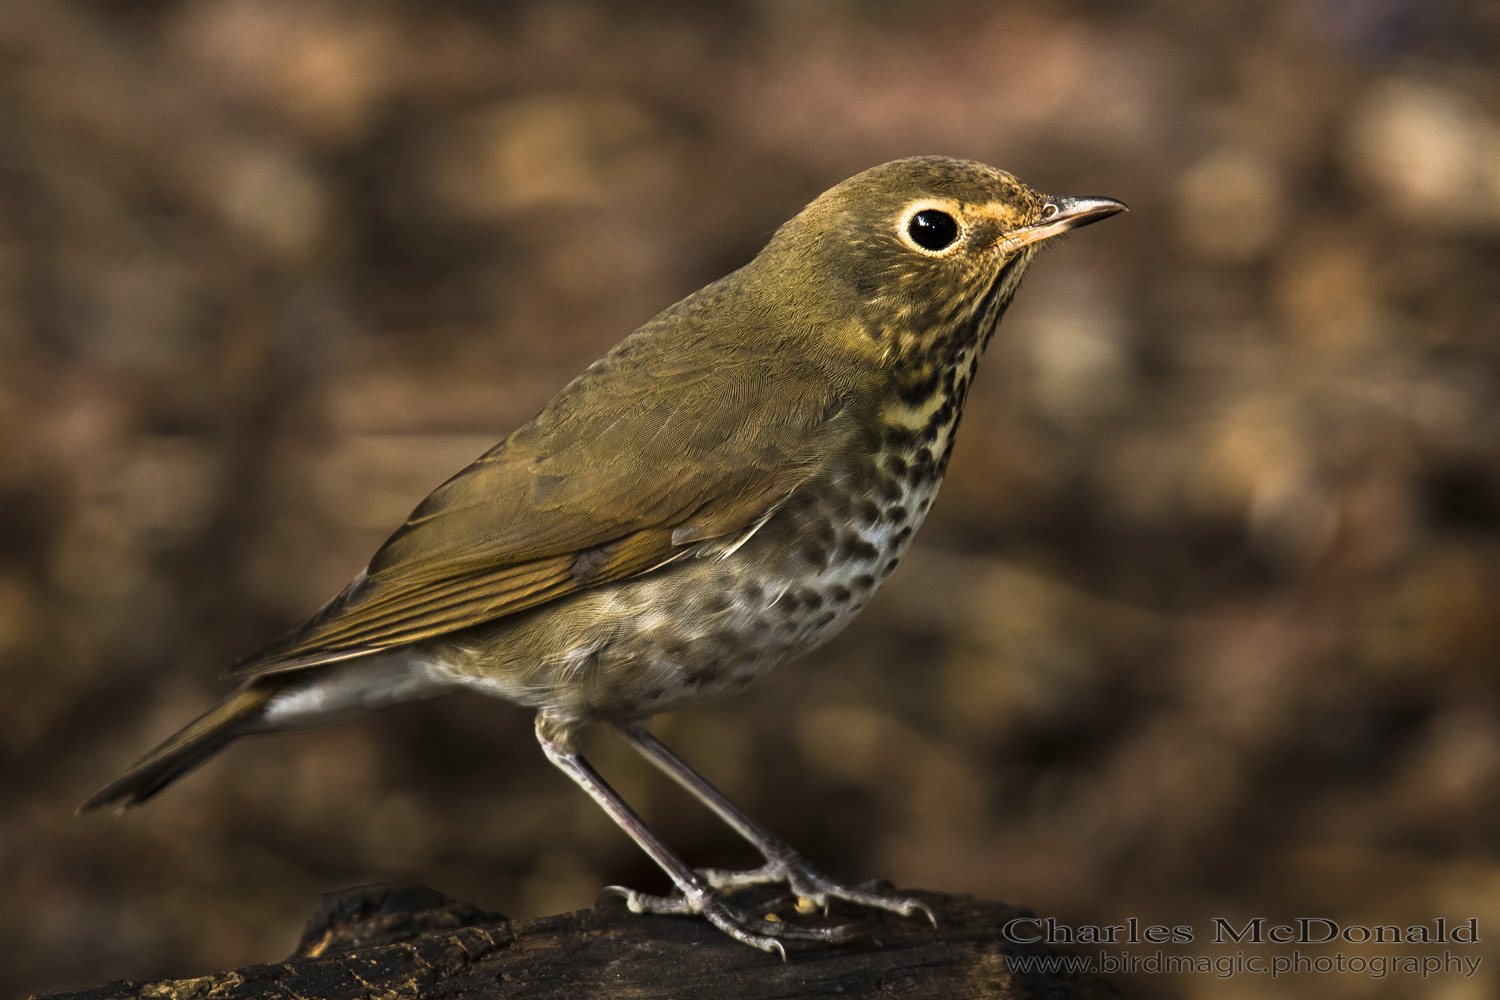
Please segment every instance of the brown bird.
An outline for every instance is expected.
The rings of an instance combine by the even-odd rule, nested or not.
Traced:
[[[977,363],[1041,241],[1126,209],[1114,199],[1043,197],[1006,173],[971,161],[922,156],[883,164],[833,187],[781,227],[751,263],[666,309],[589,367],[529,422],[429,495],[351,583],[322,610],[232,671],[241,686],[80,807],[142,802],[243,735],[320,726],[382,705],[469,687],[536,709],[536,734],[547,757],[588,792],[671,877],[678,893],[662,898],[617,888],[636,912],[701,914],[739,941],[785,955],[779,938],[841,940],[852,931],[761,919],[735,906],[726,893],[754,883],[785,883],[798,899],[823,907],[834,897],[905,914],[932,913],[918,900],[831,881],[726,799],[647,731],[651,715],[737,689],[780,663],[819,645],[847,625],[895,567],[938,492]],[[574,736],[591,722],[604,722],[755,846],[766,862],[752,871],[693,870],[663,843],[576,750]]]

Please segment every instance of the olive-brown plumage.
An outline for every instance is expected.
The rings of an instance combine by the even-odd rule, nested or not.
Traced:
[[[937,494],[976,365],[1040,240],[1124,209],[1109,199],[1046,199],[1003,172],[972,162],[925,156],[878,166],[832,188],[782,227],[751,263],[665,310],[588,368],[528,423],[429,495],[330,605],[234,670],[243,687],[85,803],[84,808],[144,800],[240,735],[322,724],[385,703],[471,686],[538,709],[538,735],[549,757],[592,794],[673,877],[680,895],[657,899],[622,890],[633,909],[700,913],[747,944],[780,951],[779,938],[840,936],[746,916],[724,901],[723,891],[756,881],[780,880],[815,902],[834,896],[909,913],[923,909],[911,900],[832,884],[715,792],[644,730],[651,714],[735,688],[845,626],[893,569]],[[653,836],[574,750],[572,734],[589,721],[605,721],[760,848],[768,864],[752,873],[694,873]]]

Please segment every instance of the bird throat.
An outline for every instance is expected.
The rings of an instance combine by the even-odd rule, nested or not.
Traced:
[[[919,340],[901,343],[894,367],[892,392],[880,415],[885,429],[883,447],[901,449],[904,435],[911,434],[913,441],[932,446],[945,467],[957,423],[982,355],[1019,286],[1021,275],[1030,256],[1018,255],[1003,267],[987,291],[967,313],[961,313]]]

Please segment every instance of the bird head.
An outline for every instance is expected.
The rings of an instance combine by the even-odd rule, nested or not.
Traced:
[[[920,375],[978,353],[988,341],[1041,241],[1125,210],[1125,204],[1103,197],[1053,197],[1038,193],[1008,173],[974,161],[928,156],[893,161],[864,171],[825,192],[777,232],[756,263],[770,266],[778,286],[788,291],[787,303],[869,364]]]

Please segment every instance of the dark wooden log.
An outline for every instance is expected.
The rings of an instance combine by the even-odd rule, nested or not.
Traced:
[[[597,996],[616,998],[780,998],[828,996],[1030,1000],[1117,1000],[1120,994],[1101,978],[1013,969],[1013,959],[1051,955],[1045,947],[1012,943],[1001,931],[1006,922],[1030,912],[1019,907],[933,893],[916,892],[938,915],[938,925],[870,910],[835,911],[828,920],[856,923],[865,934],[853,942],[836,946],[789,942],[787,961],[734,942],[702,920],[630,914],[622,905],[515,921],[422,887],[365,886],[329,895],[307,927],[295,953],[285,961],[183,980],[116,982],[95,988],[50,994],[39,1000],[239,1000],[293,997],[350,1000],[372,996],[450,998],[526,997],[535,1000]]]

